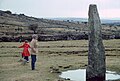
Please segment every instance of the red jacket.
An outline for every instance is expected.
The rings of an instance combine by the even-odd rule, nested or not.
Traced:
[[[21,47],[20,45],[19,48],[24,48],[22,54],[24,56],[30,56],[30,52],[29,52],[28,48],[30,48],[30,45],[28,43],[24,43]]]

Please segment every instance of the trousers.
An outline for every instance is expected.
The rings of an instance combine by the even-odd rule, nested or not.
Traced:
[[[36,60],[36,55],[32,55],[31,53],[31,66],[32,70],[35,70],[35,66]]]
[[[28,56],[26,56],[23,58],[27,61],[29,61],[29,60]]]

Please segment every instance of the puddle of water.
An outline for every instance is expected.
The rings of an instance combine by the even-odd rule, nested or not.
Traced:
[[[69,78],[70,80],[77,81],[86,81],[86,69],[80,69],[76,70],[70,70],[65,72],[61,72],[63,73],[59,76],[62,78]],[[120,74],[119,76],[116,72],[110,71],[106,71],[106,80],[115,80],[120,79]]]

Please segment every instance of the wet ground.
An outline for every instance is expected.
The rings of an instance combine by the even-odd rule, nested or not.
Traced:
[[[68,79],[69,77],[70,80],[77,81],[86,81],[86,69],[80,69],[76,70],[70,70],[65,72],[61,72],[63,73],[59,76],[62,78],[64,78]],[[106,71],[106,80],[118,80],[119,79],[120,81],[120,75],[115,72],[111,71]]]

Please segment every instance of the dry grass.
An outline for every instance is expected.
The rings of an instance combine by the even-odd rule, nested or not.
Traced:
[[[20,52],[23,50],[17,47],[23,43],[13,42],[0,42],[0,81],[56,81],[59,79],[58,75],[60,74],[56,73],[50,73],[54,71],[51,68],[59,69],[60,72],[66,70],[71,69],[86,68],[87,62],[88,45],[88,41],[86,40],[78,40],[72,41],[53,41],[43,42],[39,42],[39,52],[37,62],[36,70],[34,71],[32,71],[30,67],[30,63],[27,64],[23,66],[20,62],[16,62],[21,58]],[[119,74],[120,72],[120,40],[105,40],[104,43],[106,50],[106,61],[107,69],[117,71]]]

